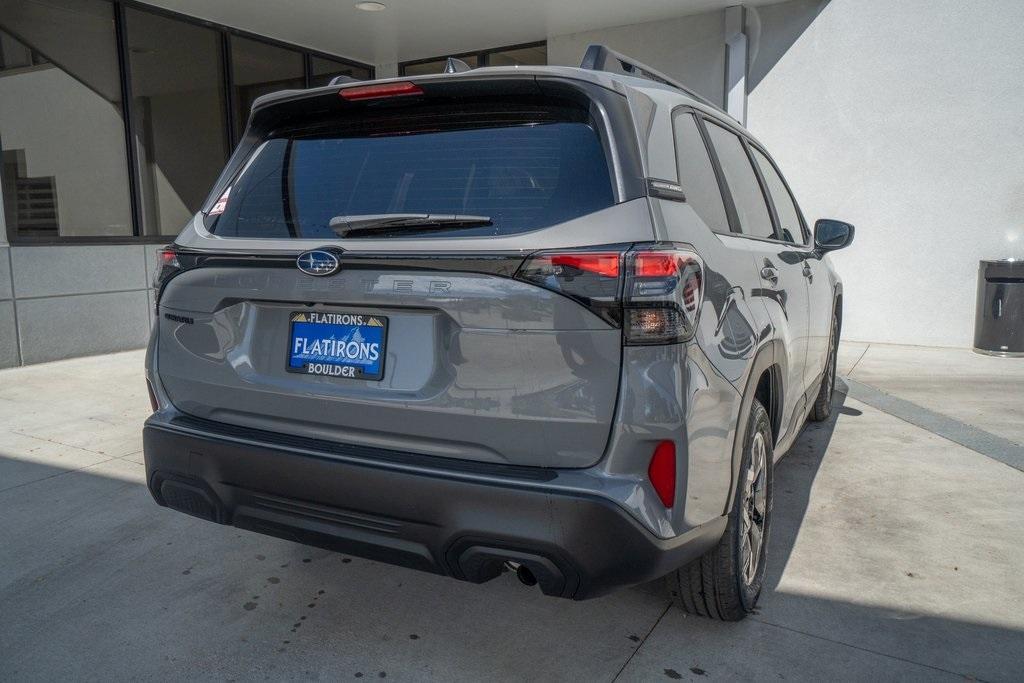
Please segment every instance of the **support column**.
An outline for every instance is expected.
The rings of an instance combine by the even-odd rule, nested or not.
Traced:
[[[725,109],[733,117],[745,125],[747,113],[747,92],[746,83],[748,52],[748,42],[745,30],[745,8],[741,5],[727,7],[725,14],[725,43],[726,49],[725,72]]]

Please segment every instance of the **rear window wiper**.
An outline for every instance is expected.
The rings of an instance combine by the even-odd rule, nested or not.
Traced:
[[[348,237],[405,231],[410,231],[487,226],[492,224],[491,217],[476,215],[442,214],[389,213],[385,214],[345,215],[333,217],[329,223],[330,228],[340,237]]]

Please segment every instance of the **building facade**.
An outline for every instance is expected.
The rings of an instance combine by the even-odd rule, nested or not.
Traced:
[[[436,72],[449,54],[476,66],[545,63],[577,66],[588,44],[601,42],[676,77],[742,120],[773,152],[809,219],[834,216],[858,225],[856,244],[834,256],[846,286],[845,336],[853,340],[970,347],[978,259],[1024,257],[1024,119],[1024,44],[1017,31],[1024,23],[1024,4],[1009,0],[902,0],[796,0],[733,5],[715,0],[560,3],[539,0],[399,3],[371,13],[314,0],[331,25],[283,3],[107,0],[0,0],[0,194],[0,368],[139,347],[148,338],[152,306],[149,284],[155,249],[171,240],[202,200],[238,138],[254,97],[273,90],[324,84],[338,74],[360,79]]]

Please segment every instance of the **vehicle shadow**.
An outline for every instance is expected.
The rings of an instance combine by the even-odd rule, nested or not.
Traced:
[[[103,678],[107,679],[250,678],[258,671],[275,678],[384,678],[406,680],[624,680],[731,678],[738,679],[934,679],[954,674],[990,680],[1017,680],[1024,667],[1024,632],[1017,624],[958,617],[957,606],[936,603],[944,594],[931,584],[909,582],[903,596],[890,591],[862,597],[843,586],[823,585],[815,553],[871,553],[873,548],[851,548],[841,533],[818,549],[799,540],[801,532],[832,533],[810,510],[818,511],[831,445],[847,445],[846,422],[861,416],[838,391],[831,419],[806,425],[790,452],[776,464],[776,496],[766,581],[758,613],[741,623],[720,623],[671,610],[661,588],[649,584],[581,603],[547,598],[507,574],[481,586],[371,562],[206,522],[155,506],[136,466],[116,461],[72,472],[26,460],[31,455],[0,446],[0,610],[0,679]],[[1012,584],[988,587],[964,582],[963,599],[980,600],[1021,598]],[[978,578],[998,576],[990,566]],[[876,579],[859,576],[865,587]]]
[[[794,548],[795,542],[807,512],[813,485],[832,439],[837,423],[841,419],[860,416],[862,411],[846,406],[847,398],[842,384],[838,382],[833,397],[832,414],[823,422],[806,422],[801,432],[787,453],[775,464],[774,477],[774,504],[768,551],[768,564],[764,585],[767,590],[777,587]]]

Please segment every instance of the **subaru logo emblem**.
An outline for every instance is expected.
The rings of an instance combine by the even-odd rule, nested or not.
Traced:
[[[302,253],[297,259],[297,267],[304,273],[315,276],[327,276],[336,273],[340,267],[340,263],[337,257],[333,254],[324,250],[313,250]]]

